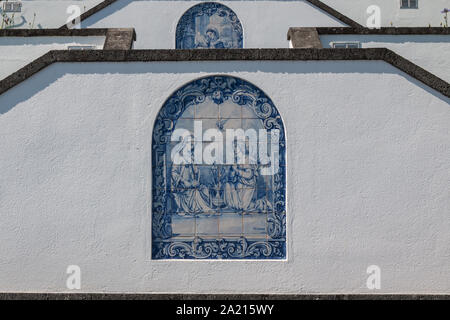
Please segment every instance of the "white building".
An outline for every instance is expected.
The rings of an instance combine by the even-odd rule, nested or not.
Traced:
[[[4,14],[0,42],[0,292],[67,292],[67,266],[78,266],[82,273],[81,292],[208,293],[259,294],[366,293],[450,294],[450,83],[450,35],[442,12],[449,1],[351,1],[345,0],[246,1],[170,1],[159,0],[53,1],[1,2]],[[229,130],[243,129],[245,142],[230,144]],[[371,270],[381,271],[381,286],[373,289],[368,282]],[[179,129],[188,130],[181,141],[176,136]]]

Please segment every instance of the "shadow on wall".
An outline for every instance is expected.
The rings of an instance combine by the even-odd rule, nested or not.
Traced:
[[[376,42],[383,43],[401,44],[412,43],[450,43],[450,37],[447,35],[386,35],[344,35],[338,34],[340,35],[320,35],[321,41],[325,48],[330,48],[329,42],[336,41],[357,41],[363,43],[378,43]]]
[[[93,44],[102,45],[106,36],[94,36],[84,37],[78,36],[58,37],[46,36],[42,37],[41,36],[37,37],[0,37],[0,53],[4,46],[18,46],[31,45],[35,46],[40,45],[67,45],[79,43],[82,44]],[[23,52],[23,46],[17,49]]]
[[[314,10],[318,10],[322,13],[335,21],[339,23],[343,26],[349,26],[334,16],[325,11],[309,2],[303,0],[304,3],[312,8],[316,9]],[[295,0],[278,0],[281,1],[297,1]],[[342,11],[337,10],[338,12],[343,13]],[[328,5],[330,4],[325,4]]]
[[[134,0],[121,0],[113,3],[109,5],[85,20],[81,22],[81,28],[87,28],[98,22],[128,6],[130,3],[136,1]],[[125,19],[127,20],[123,20],[123,26],[120,27],[130,27],[133,23],[132,19],[135,17],[130,17],[128,18],[132,20]]]
[[[93,15],[89,17],[81,23],[81,28],[88,28],[109,16],[115,13],[128,6],[130,3],[138,1],[142,2],[145,1],[171,1],[169,0],[118,0]],[[316,10],[318,10],[322,13],[343,26],[347,26],[345,23],[314,5],[306,1],[302,0],[275,0],[282,2],[303,2],[307,5]],[[132,20],[124,19],[122,27],[130,27],[130,24],[133,24],[132,21],[135,17],[131,16],[128,18]],[[177,0],[180,1],[191,2],[193,6],[200,3],[196,0]],[[234,1],[240,1],[238,0],[225,0],[225,2]],[[252,0],[255,1],[267,1],[265,0]]]
[[[398,74],[422,89],[445,102],[450,104],[450,99],[414,78],[383,61],[339,61],[339,64],[334,61],[274,61],[270,63],[262,63],[258,61],[248,61],[243,63],[238,61],[227,61],[217,62],[211,61],[200,64],[196,62],[172,62],[157,63],[141,62],[107,63],[103,62],[81,63],[55,63],[4,93],[0,95],[0,114],[6,113],[18,104],[31,98],[67,74],[83,75],[96,74],[123,74],[127,75],[151,73],[160,74],[173,74],[190,73],[195,74],[192,80],[205,75],[199,73],[216,74],[226,74],[239,72],[254,73],[259,72],[289,74],[348,74],[353,73],[368,74]],[[183,68],[179,68],[179,63],[184,63]]]

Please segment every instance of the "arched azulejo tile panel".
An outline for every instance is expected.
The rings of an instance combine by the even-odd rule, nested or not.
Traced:
[[[181,18],[178,23],[176,30],[176,49],[213,48],[243,48],[243,31],[241,23],[235,13],[229,8],[219,3],[211,2],[205,2],[197,5],[189,9]]]
[[[286,255],[286,199],[285,132],[281,117],[270,98],[262,91],[247,81],[229,76],[211,76],[193,81],[185,85],[170,96],[155,119],[152,142],[152,259],[284,259]]]

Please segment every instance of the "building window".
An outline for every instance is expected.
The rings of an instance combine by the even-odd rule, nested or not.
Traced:
[[[212,76],[192,81],[179,89],[169,97],[158,114],[154,125],[152,143],[152,259],[284,259],[286,255],[286,172],[285,157],[286,151],[284,127],[280,116],[272,101],[259,89],[245,80],[228,76]]]
[[[401,0],[400,3],[400,7],[403,9],[417,9],[418,7],[418,0]]]
[[[331,45],[332,48],[360,48],[361,46],[359,42],[332,42]]]
[[[206,2],[197,5],[189,9],[179,20],[176,30],[176,49],[213,48],[243,48],[243,31],[242,26],[237,16],[230,8],[218,3]]]
[[[3,2],[3,12],[7,13],[8,12],[21,12],[22,7],[22,3],[21,2],[13,1],[5,1],[7,2]]]
[[[92,45],[75,45],[73,46],[68,46],[68,50],[96,50],[97,48],[96,46]]]

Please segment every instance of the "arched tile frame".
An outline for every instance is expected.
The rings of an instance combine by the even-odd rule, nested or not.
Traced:
[[[215,2],[205,2],[196,5],[187,10],[179,20],[176,29],[176,40],[175,49],[214,48],[243,48],[243,30],[242,25],[239,19],[232,9],[222,4]]]
[[[286,149],[284,125],[281,116],[270,98],[261,90],[245,80],[234,77],[217,75],[198,79],[186,84],[175,92],[167,99],[156,118],[153,130],[152,145],[152,259],[286,259]],[[272,207],[267,214],[267,236],[263,239],[255,239],[251,236],[244,234],[238,237],[221,236],[204,238],[195,234],[186,238],[177,238],[173,231],[172,224],[173,213],[169,209],[168,203],[173,197],[170,179],[171,175],[170,169],[169,148],[171,141],[171,136],[178,122],[187,109],[203,104],[206,100],[211,101],[220,106],[226,103],[232,103],[254,113],[264,129],[268,131],[278,129],[280,133],[279,142],[279,171],[271,177]]]

